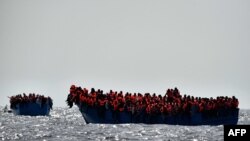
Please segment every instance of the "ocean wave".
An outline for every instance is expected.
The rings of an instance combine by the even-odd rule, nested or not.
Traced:
[[[60,141],[73,140],[188,140],[192,141],[201,140],[223,140],[223,126],[187,126],[171,125],[159,124],[155,125],[139,124],[86,124],[81,114],[77,108],[72,108],[72,109],[56,107],[51,111],[50,116],[38,116],[34,117],[28,116],[16,116],[11,113],[0,112],[1,117],[0,122],[0,140],[56,140]],[[240,110],[239,120],[239,124],[250,124],[250,110]]]

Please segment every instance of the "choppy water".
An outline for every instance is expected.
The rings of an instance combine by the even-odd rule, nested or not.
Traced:
[[[106,124],[86,124],[80,113],[77,108],[70,109],[66,108],[60,108],[58,107],[51,111],[50,116],[39,116],[35,117],[25,116],[16,116],[10,113],[6,113],[0,112],[0,140],[51,140],[55,141],[78,140],[186,140],[190,140],[194,141],[201,140],[223,140],[223,126],[191,126],[157,125],[135,124],[122,124],[118,125]],[[241,110],[240,115],[239,124],[250,124],[250,110]]]

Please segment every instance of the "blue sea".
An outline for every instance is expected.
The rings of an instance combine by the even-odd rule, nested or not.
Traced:
[[[39,116],[35,117],[25,116],[16,116],[11,113],[4,113],[2,109],[4,108],[0,106],[0,140],[14,140],[51,141],[94,140],[157,140],[177,140],[194,141],[205,140],[209,141],[214,140],[223,140],[223,126],[189,126],[169,125],[157,124],[159,125],[136,124],[86,124],[78,109],[75,107],[71,109],[64,107],[57,107],[52,110],[49,116]],[[250,124],[250,110],[240,110],[240,118],[238,124]]]

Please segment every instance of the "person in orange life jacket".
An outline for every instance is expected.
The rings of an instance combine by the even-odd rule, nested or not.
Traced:
[[[100,99],[98,100],[98,104],[100,107],[104,107],[106,102],[106,100],[104,99]]]
[[[211,111],[212,109],[212,105],[210,101],[207,103],[206,109],[207,111]]]
[[[199,112],[203,112],[204,110],[204,103],[200,103],[199,106]]]
[[[151,114],[151,105],[149,103],[146,108],[146,112],[147,114]]]
[[[170,102],[168,102],[166,106],[167,110],[166,108],[168,115],[170,115],[172,114],[172,106]]]
[[[91,101],[91,97],[89,96],[87,96],[86,99],[86,103],[89,107],[90,106],[92,105]]]
[[[77,95],[78,94],[74,91],[70,93],[71,95],[72,102],[73,101],[76,99]]]
[[[236,99],[234,95],[232,98],[232,108],[236,109],[237,108],[238,108],[239,103],[237,97]]]
[[[94,90],[92,93],[91,91],[91,96],[95,103],[96,101],[97,103],[97,94]]]
[[[181,103],[176,103],[177,109],[178,111],[176,112],[181,113],[183,112],[182,106],[182,103],[180,102]]]
[[[124,103],[122,99],[118,99],[118,109],[120,112],[124,111]]]
[[[230,98],[226,98],[225,101],[225,105],[226,109],[231,109],[232,105],[231,103],[231,99]]]
[[[190,111],[192,115],[192,112],[194,112],[196,107],[195,106],[194,99],[193,95],[190,100],[188,102],[190,106]]]
[[[78,103],[79,105],[80,99],[80,95],[82,92],[82,88],[81,87],[77,87],[76,89],[76,93],[75,100],[74,99],[75,103]]]
[[[172,105],[172,114],[175,115],[176,115],[179,110],[178,109],[177,103],[175,102],[173,102]]]
[[[212,109],[214,112],[217,108],[216,107],[215,100],[213,100],[212,102],[211,100],[212,105]]]
[[[114,111],[117,111],[118,109],[118,102],[115,98],[115,100],[113,100],[112,105]]]
[[[155,105],[152,101],[152,103],[150,103],[150,113],[151,115],[155,114]]]
[[[74,92],[76,88],[75,85],[71,85],[70,89],[70,93]]]
[[[212,110],[216,111],[218,108],[217,107],[216,100],[215,98],[212,102]]]
[[[166,113],[164,111],[164,104],[162,103],[160,103],[160,110],[161,114],[162,114]]]
[[[132,94],[130,98],[133,105],[134,104],[136,103],[136,93],[135,92],[133,96]]]
[[[139,111],[144,111],[146,108],[145,101],[141,100],[140,102],[139,100]]]
[[[130,99],[129,101],[128,97],[125,96],[124,107],[124,111],[126,111],[130,112],[131,110],[130,103]]]
[[[175,87],[173,91],[173,97],[179,97],[180,94],[178,89]]]
[[[188,108],[188,103],[186,99],[185,100],[182,108],[185,113],[189,110],[188,109],[187,106]]]
[[[167,96],[167,100],[168,102],[172,102],[173,100],[173,90],[172,89],[168,89],[166,93]]]
[[[83,104],[84,103],[86,102],[86,98],[82,92],[80,95],[80,100]]]
[[[114,91],[110,90],[112,92],[110,93],[112,98],[115,98],[116,97],[116,93]]]
[[[84,87],[83,92],[85,95],[88,94],[88,90],[89,89],[85,88]]]
[[[139,93],[137,97],[137,101],[140,102],[142,101],[142,95]]]
[[[111,105],[109,100],[107,99],[109,98],[105,98],[105,102],[106,100],[105,105],[106,110],[109,110],[110,109],[110,105]]]
[[[160,108],[158,103],[155,103],[154,106],[154,114],[159,114],[160,112]]]

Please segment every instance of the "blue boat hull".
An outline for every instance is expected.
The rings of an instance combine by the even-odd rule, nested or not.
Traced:
[[[135,123],[154,124],[160,124],[181,125],[233,125],[237,124],[238,120],[239,109],[219,111],[214,115],[210,116],[212,115],[208,113],[202,113],[194,112],[196,113],[185,114],[167,115],[160,114],[156,115],[149,115],[144,111],[142,111],[132,114],[132,112],[125,112],[127,111],[119,112],[115,112],[112,110],[100,109],[100,108],[85,106],[87,105],[78,105],[79,109],[82,114],[84,119],[85,119],[86,123],[94,123],[115,124]]]
[[[13,113],[16,115],[23,115],[36,116],[40,116],[38,115],[44,116],[49,115],[50,111],[50,107],[49,104],[43,104],[43,105],[36,103],[31,102],[29,103],[23,103],[17,104],[15,108],[12,108]]]

